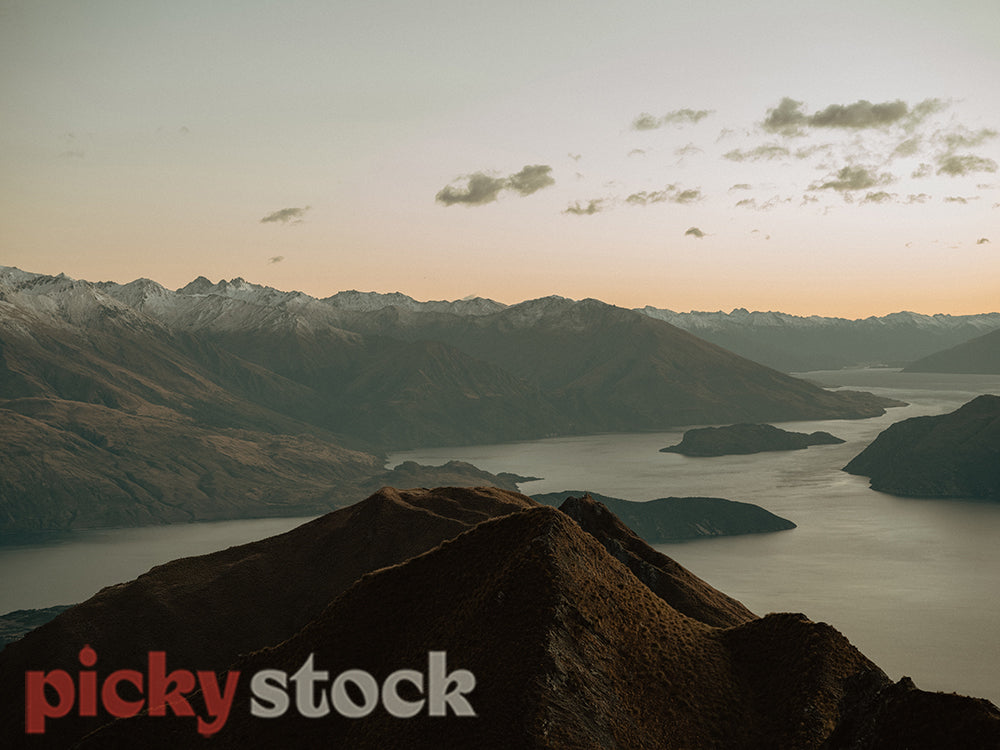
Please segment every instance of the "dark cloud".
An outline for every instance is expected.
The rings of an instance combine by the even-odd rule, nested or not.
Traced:
[[[889,202],[894,199],[895,195],[884,191],[880,191],[876,192],[869,192],[861,202],[863,204],[874,203],[879,204]]]
[[[458,179],[465,184],[448,185],[437,193],[435,200],[447,206],[462,204],[469,206],[479,206],[495,201],[503,190],[508,189],[522,196],[528,196],[556,182],[551,176],[551,167],[546,165],[527,165],[518,172],[507,177],[495,177],[479,171]]]
[[[911,175],[912,178],[919,179],[929,177],[933,172],[933,166],[922,162],[913,172]]]
[[[575,161],[579,161],[582,156],[582,154],[578,154],[568,153],[569,158]]]
[[[906,116],[910,111],[908,105],[900,100],[876,104],[863,100],[847,105],[832,104],[825,109],[812,115],[809,119],[809,125],[816,127],[833,127],[857,129],[879,127],[897,122]]]
[[[885,173],[879,174],[872,169],[861,166],[845,166],[837,174],[835,178],[812,188],[813,189],[831,189],[843,192],[868,189],[889,184],[893,181],[892,175]]]
[[[278,210],[260,219],[260,223],[287,223],[292,222],[297,223],[302,221],[305,214],[310,208],[308,205],[304,207],[291,207]]]
[[[771,160],[788,157],[791,153],[788,148],[775,144],[765,144],[750,150],[745,150],[735,149],[724,154],[724,158],[728,160],[741,162],[746,161],[750,161]]]
[[[937,175],[945,174],[953,176],[962,176],[976,172],[995,172],[999,169],[997,163],[991,159],[970,154],[964,155],[949,154],[938,159]]]
[[[939,134],[941,142],[945,145],[949,152],[962,148],[972,148],[977,147],[989,140],[998,137],[998,131],[986,128],[976,131],[970,131],[963,127],[961,127],[952,132]]]
[[[556,184],[551,175],[552,167],[545,165],[527,165],[518,172],[510,176],[507,181],[506,187],[523,196],[528,196],[544,188]]]
[[[661,117],[657,117],[647,112],[642,113],[633,120],[631,129],[640,131],[657,129],[672,124],[677,125],[694,124],[714,113],[714,110],[694,110],[685,108],[669,112]]]
[[[836,128],[857,130],[883,127],[898,124],[911,127],[932,114],[947,106],[938,99],[928,99],[911,107],[901,100],[879,103],[862,100],[849,104],[832,104],[814,114],[807,114],[802,108],[804,103],[785,96],[778,106],[769,110],[762,124],[765,130],[790,136],[802,134],[804,128]]]
[[[688,189],[675,194],[673,195],[672,200],[677,203],[686,204],[693,203],[702,200],[704,197],[699,189]]]
[[[944,198],[944,202],[949,203],[958,203],[963,205],[968,204],[970,200],[975,200],[975,198],[971,199],[965,197],[957,196],[950,196]]]
[[[586,215],[592,215],[600,212],[604,210],[604,199],[592,199],[584,206],[578,201],[565,209],[562,213],[581,216]]]
[[[925,193],[921,193],[919,194],[910,194],[907,200],[907,204],[924,203],[932,197]]]
[[[642,113],[634,119],[632,125],[632,130],[652,130],[660,127],[660,123],[659,119],[649,113]]]
[[[909,157],[917,154],[922,144],[920,136],[916,136],[905,140],[898,144],[893,153],[892,157]]]
[[[982,245],[987,244],[991,241],[988,238],[984,237],[978,239],[976,243],[978,245]]]
[[[674,186],[669,186],[665,190],[657,191],[641,191],[630,195],[626,198],[626,202],[633,205],[640,205],[644,206],[653,203],[665,202],[671,198],[671,191],[674,190]]]
[[[627,204],[644,206],[655,203],[669,202],[687,204],[702,200],[704,196],[699,189],[679,190],[677,185],[668,185],[663,190],[655,191],[642,191],[630,194],[625,200]]]
[[[808,117],[800,110],[804,103],[788,97],[784,97],[777,107],[769,110],[763,122],[764,130],[790,135],[798,133]]]
[[[283,256],[273,256],[267,259],[267,264],[273,264],[282,262],[286,258]]]
[[[745,183],[738,183],[740,184],[735,184],[729,189],[730,191],[735,190],[748,190],[752,189],[752,185]]]
[[[752,198],[747,198],[739,201],[734,205],[737,207],[753,209],[757,209],[757,204],[756,199]]]
[[[707,235],[699,228],[697,227],[691,227],[685,231],[684,236],[692,236],[698,238],[702,238]]]

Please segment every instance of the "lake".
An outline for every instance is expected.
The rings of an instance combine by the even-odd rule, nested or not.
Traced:
[[[923,689],[962,692],[1000,702],[1000,542],[1000,503],[902,499],[869,490],[866,478],[847,475],[839,470],[887,425],[908,417],[949,412],[981,393],[1000,394],[1000,376],[909,375],[889,368],[805,373],[801,376],[825,384],[867,390],[909,402],[876,419],[781,423],[784,429],[806,432],[825,430],[848,442],[789,452],[713,458],[690,458],[658,450],[679,441],[684,430],[636,434],[611,434],[481,446],[414,450],[390,455],[389,466],[408,459],[436,465],[457,458],[491,471],[510,471],[543,479],[520,486],[527,494],[570,489],[584,489],[637,501],[667,496],[707,495],[755,503],[798,524],[797,529],[769,534],[692,541],[656,547],[759,614],[791,610],[834,625],[894,679],[907,674]],[[286,531],[306,518],[253,520],[39,535],[24,543],[0,545],[0,612],[83,601],[103,586],[130,579],[169,559],[208,552]]]
[[[544,479],[520,485],[526,494],[583,488],[635,501],[660,497],[706,495],[754,503],[797,523],[797,529],[769,534],[699,540],[656,546],[661,551],[759,614],[781,611],[803,612],[812,619],[832,624],[894,679],[907,674],[923,689],[961,692],[1000,701],[1000,502],[903,499],[869,490],[867,478],[848,475],[840,470],[889,424],[909,417],[949,412],[982,393],[1000,394],[1000,377],[908,374],[890,368],[801,373],[813,381],[874,392],[906,401],[910,406],[891,409],[882,418],[782,423],[784,429],[803,432],[825,430],[847,441],[841,445],[812,447],[808,450],[698,459],[658,451],[681,440],[683,429],[660,433],[600,435],[462,448],[406,451],[390,455],[390,465],[406,459],[435,464],[452,458],[467,461],[489,471],[508,471]]]

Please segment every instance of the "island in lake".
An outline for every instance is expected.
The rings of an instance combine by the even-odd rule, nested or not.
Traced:
[[[542,504],[558,507],[569,498],[585,496],[603,505],[649,544],[666,543],[700,538],[774,532],[796,528],[796,524],[754,504],[711,497],[669,497],[640,502],[611,497],[592,492],[572,491],[557,492],[533,495],[532,499]]]
[[[840,444],[846,442],[826,432],[819,431],[809,434],[786,431],[768,424],[751,424],[743,423],[720,427],[696,428],[686,431],[679,444],[663,448],[659,452],[676,453],[693,457],[713,457],[727,455],[751,454],[761,452],[795,450],[804,449],[813,445]]]

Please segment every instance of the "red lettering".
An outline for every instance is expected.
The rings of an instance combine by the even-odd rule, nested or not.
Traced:
[[[28,734],[43,734],[45,730],[45,719],[50,718],[59,718],[69,713],[75,701],[75,689],[71,676],[65,670],[55,670],[48,673],[32,670],[26,672],[25,703],[25,729]],[[52,705],[48,700],[45,689],[47,685],[54,688],[58,696],[58,704]]]
[[[198,671],[198,677],[208,714],[214,721],[208,722],[200,717],[198,719],[198,732],[206,736],[217,733],[226,724],[232,705],[240,673],[239,671],[231,671],[227,673],[226,683],[224,691],[220,691],[216,674],[209,671]]]
[[[176,670],[166,675],[166,652],[149,652],[148,706],[150,716],[165,716],[167,704],[176,716],[194,716],[195,712],[184,696],[195,688],[196,683],[194,674],[187,670]]]
[[[133,670],[117,670],[109,675],[102,686],[101,697],[105,709],[112,715],[119,718],[127,718],[135,715],[143,708],[144,700],[132,701],[127,701],[121,698],[117,691],[117,687],[120,682],[129,682],[134,685],[141,696],[143,688],[143,676],[140,672]]]

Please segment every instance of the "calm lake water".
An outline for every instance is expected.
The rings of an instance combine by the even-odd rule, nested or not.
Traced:
[[[866,390],[907,401],[910,405],[869,420],[782,423],[782,428],[807,432],[823,429],[847,441],[844,445],[816,446],[803,451],[698,459],[659,452],[659,448],[678,442],[684,430],[657,433],[615,434],[481,446],[410,451],[390,455],[389,466],[408,459],[435,465],[451,459],[466,460],[492,472],[507,471],[544,478],[521,486],[526,494],[580,488],[637,501],[667,496],[708,495],[755,503],[799,524],[792,531],[661,545],[657,548],[756,612],[794,611],[834,625],[895,679],[908,674],[924,689],[952,691],[1000,700],[1000,503],[902,499],[871,491],[865,478],[847,475],[839,470],[887,425],[908,417],[949,412],[981,393],[1000,394],[1000,377],[906,374],[889,369],[810,372],[802,376],[826,384]],[[81,601],[104,586],[132,578],[169,559],[212,551],[289,530],[306,519],[298,518],[192,524],[163,527],[80,532],[36,538],[29,543],[0,545],[0,612]]]
[[[815,621],[830,622],[894,679],[909,674],[922,689],[962,692],[1000,702],[1000,502],[904,499],[869,490],[867,478],[848,475],[840,470],[887,425],[908,417],[946,413],[983,393],[1000,394],[1000,377],[907,374],[885,368],[807,373],[801,376],[825,384],[865,390],[906,401],[910,406],[890,409],[884,417],[859,421],[841,420],[783,423],[782,428],[802,432],[825,430],[847,441],[844,445],[812,447],[808,450],[713,458],[691,458],[658,451],[679,441],[684,430],[659,433],[604,435],[463,448],[408,451],[390,456],[390,464],[408,459],[430,464],[459,458],[491,471],[509,471],[545,479],[520,486],[526,494],[580,488],[635,501],[667,496],[707,495],[754,503],[797,523],[797,529],[769,534],[711,539],[656,546],[663,552],[759,614],[782,611],[802,612]]]

